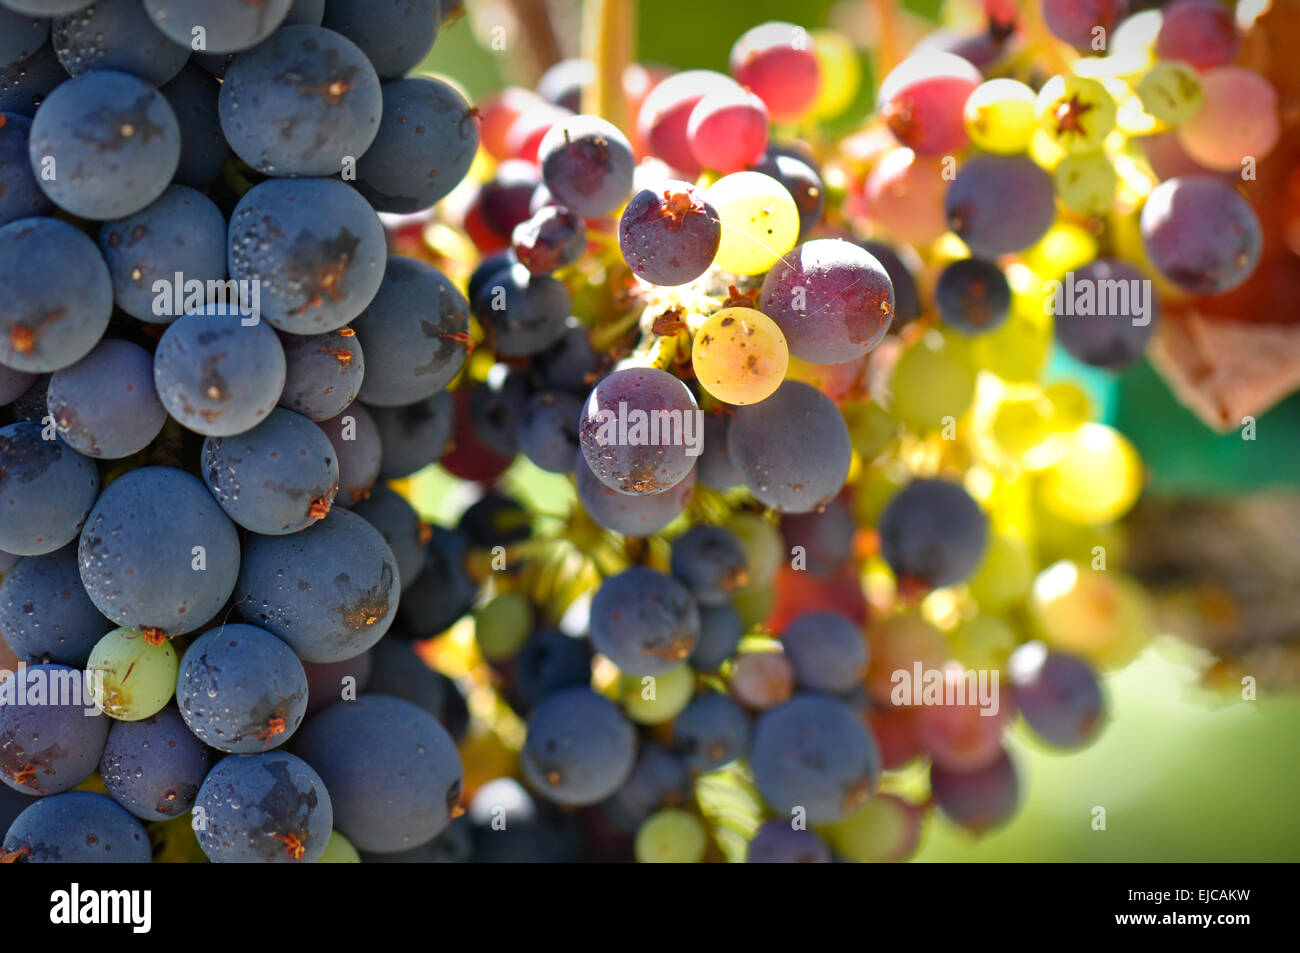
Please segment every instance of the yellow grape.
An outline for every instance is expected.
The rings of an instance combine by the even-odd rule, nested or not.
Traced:
[[[918,846],[923,818],[923,811],[893,795],[878,795],[870,800],[858,810],[846,818],[819,830],[836,853],[851,862],[866,863],[901,861],[911,856]]]
[[[1062,561],[1045,568],[1035,579],[1028,605],[1031,617],[1042,639],[1051,647],[1080,656],[1103,668],[1121,667],[1132,660],[1152,635],[1152,616],[1146,595],[1138,583],[1118,570],[1093,570],[1086,564]]]
[[[721,241],[713,263],[719,268],[740,275],[756,275],[769,270],[775,262],[793,248],[798,238],[800,223],[798,209],[789,191],[779,181],[761,173],[745,171],[724,176],[706,190],[704,197],[718,213],[722,228]]]
[[[1077,385],[1070,382],[1062,381],[1049,385],[1045,390],[1045,394],[1053,406],[1052,427],[1058,433],[1072,430],[1089,420],[1092,415],[1091,403],[1086,393]]]
[[[725,308],[708,317],[697,330],[692,344],[692,361],[694,370],[701,387],[718,400],[735,405],[753,404],[766,399],[778,388],[785,376],[789,360],[789,352],[785,337],[777,324],[758,310],[741,307]]]
[[[812,108],[812,115],[818,119],[833,119],[846,111],[858,94],[861,84],[861,68],[858,53],[849,39],[842,34],[831,30],[812,30],[810,35],[821,78],[819,91]]]
[[[1033,581],[1035,569],[1033,557],[1027,544],[1018,537],[1002,534],[996,534],[991,537],[982,562],[968,583],[970,595],[976,600],[982,613],[1000,613],[1020,603],[1027,596]]]
[[[1096,260],[1099,250],[1097,238],[1082,226],[1067,222],[1057,222],[1051,226],[1045,235],[1033,246],[1023,253],[1024,261],[1039,277],[1038,285],[1040,292],[1042,282],[1051,279],[1063,279],[1067,272],[1080,268]]]
[[[1012,290],[1012,309],[1007,319],[995,330],[975,338],[971,344],[972,359],[977,367],[991,372],[1006,381],[1037,381],[1047,361],[1054,341],[1054,329],[1051,317],[1044,312],[1044,280],[1035,271],[1023,265],[1012,265],[1005,271]]]
[[[1052,406],[1043,393],[1026,391],[1020,393],[1008,394],[995,406],[990,423],[990,436],[1002,451],[1013,458],[1020,458],[1029,454],[1052,435]]]
[[[894,369],[892,385],[891,408],[893,415],[912,431],[927,433],[943,428],[948,417],[959,419],[971,405],[975,390],[975,373],[969,349],[963,341],[932,329],[909,346],[900,357]]]
[[[169,641],[153,646],[138,631],[118,627],[102,637],[93,648],[87,663],[94,705],[111,717],[123,721],[138,721],[155,715],[164,707],[174,694],[178,672],[178,657]]]
[[[682,664],[657,676],[623,676],[620,687],[623,705],[628,716],[634,722],[650,725],[664,723],[676,717],[689,703],[694,693],[695,685],[694,671],[688,664]]]
[[[970,94],[964,108],[964,118],[967,131],[973,143],[986,151],[1003,154],[1021,153],[1027,150],[1037,123],[1035,109],[1036,95],[1030,87],[1016,80],[999,78],[984,82]]]
[[[1000,617],[982,613],[962,623],[953,634],[951,642],[956,659],[969,668],[977,670],[988,670],[1001,669],[1020,642],[1013,627]]]
[[[1036,110],[1040,127],[1051,141],[1067,152],[1086,152],[1098,150],[1116,123],[1116,105],[1109,91],[1099,81],[1072,75],[1057,75],[1050,78],[1043,86],[1038,96]]]
[[[1079,214],[1097,216],[1105,214],[1113,203],[1118,183],[1118,175],[1111,161],[1103,151],[1068,155],[1063,158],[1054,171],[1054,185],[1058,196],[1067,207]]]
[[[731,603],[740,615],[746,631],[762,624],[771,613],[775,604],[775,589],[770,585],[750,585],[734,590],[731,595]]]
[[[1187,63],[1177,60],[1163,60],[1156,63],[1138,83],[1137,93],[1145,111],[1156,119],[1171,126],[1177,126],[1193,116],[1200,108],[1203,98],[1203,90],[1200,77],[1196,70]]]
[[[1042,501],[1049,510],[1072,522],[1091,525],[1110,522],[1124,515],[1136,501],[1142,489],[1143,477],[1141,461],[1131,442],[1116,430],[1104,424],[1087,423],[1060,438],[1064,443],[1062,455],[1044,474],[1041,487]]]
[[[641,863],[699,863],[704,859],[708,843],[707,832],[699,819],[686,811],[675,809],[665,809],[654,814],[642,823],[636,834],[635,843],[635,859]]]

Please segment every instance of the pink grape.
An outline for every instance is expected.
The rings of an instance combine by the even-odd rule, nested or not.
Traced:
[[[740,37],[732,49],[730,57],[731,72],[738,82],[758,95],[776,121],[785,122],[800,118],[812,105],[819,91],[821,82],[819,67],[808,35],[801,27],[782,22],[769,22],[752,28]]]
[[[920,155],[939,156],[958,152],[966,146],[969,140],[964,121],[963,112],[966,100],[983,79],[978,69],[966,59],[952,53],[933,51],[913,54],[887,75],[879,90],[878,108],[897,139]]]
[[[723,87],[711,92],[699,101],[690,114],[687,133],[692,152],[702,167],[724,173],[738,172],[759,161],[767,148],[770,122],[767,107],[757,95],[746,90]]]

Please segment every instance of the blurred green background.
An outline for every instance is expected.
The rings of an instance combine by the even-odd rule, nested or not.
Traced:
[[[978,840],[936,815],[924,833],[919,861],[1003,861],[1300,860],[1300,696],[1264,697],[1250,703],[1199,689],[1200,660],[1188,645],[1167,636],[1156,640],[1133,664],[1105,679],[1113,719],[1097,742],[1084,752],[1060,753],[1046,750],[1018,728],[1011,746],[1022,776],[1023,809],[1008,827]],[[1274,440],[1272,450],[1246,446],[1237,434],[1214,435],[1180,406],[1147,364],[1117,379],[1057,357],[1050,373],[1085,384],[1106,418],[1133,438],[1151,472],[1151,492],[1222,496],[1251,488],[1300,482],[1300,442]],[[792,19],[809,28],[826,26],[833,6],[840,17],[862,15],[868,0],[807,0],[795,6],[787,0],[643,0],[639,11],[637,59],[682,68],[725,69],[731,44],[745,29],[771,19]],[[425,68],[452,78],[477,99],[521,79],[517,51],[529,38],[507,33],[505,51],[487,50],[479,39],[495,22],[508,23],[495,0],[467,0],[472,14],[444,30]],[[454,493],[452,480],[434,468],[420,477],[421,508],[430,516],[454,517],[468,501]],[[509,483],[516,492],[549,510],[568,492],[566,482],[516,468]],[[1293,397],[1260,419],[1261,432],[1294,433],[1300,428],[1300,398]],[[900,6],[934,19],[941,0],[917,0]],[[578,54],[576,28],[559,36],[565,55]],[[870,108],[871,90],[865,87],[851,113],[863,114]],[[1093,830],[1093,812],[1097,805],[1106,809],[1106,831]],[[577,27],[579,4],[558,4]]]

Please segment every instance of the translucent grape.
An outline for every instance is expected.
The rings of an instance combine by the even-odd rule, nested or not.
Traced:
[[[997,613],[1011,608],[1021,602],[1028,593],[1034,577],[1035,567],[1029,547],[1019,538],[1002,534],[992,534],[982,561],[969,582],[970,593],[979,605],[982,613]]]
[[[1078,656],[1106,669],[1127,665],[1153,635],[1153,622],[1148,597],[1135,580],[1115,570],[1096,571],[1084,564],[1062,560],[1046,568],[1035,578],[1027,607],[1038,634],[1052,648]]]
[[[1258,160],[1268,155],[1276,145],[1280,136],[1277,89],[1266,78],[1253,70],[1234,66],[1223,66],[1205,72],[1202,76],[1203,100],[1199,109],[1178,127],[1178,140],[1190,157],[1203,166],[1216,171],[1239,171],[1246,158]]]
[[[1171,126],[1178,126],[1195,114],[1204,100],[1200,77],[1194,69],[1184,62],[1177,60],[1160,60],[1140,80],[1137,87],[1138,96],[1145,111],[1155,118]]]
[[[1155,44],[1155,53],[1159,58],[1185,60],[1197,69],[1202,71],[1231,62],[1235,57],[1240,41],[1233,19],[1232,11],[1217,0],[1176,0],[1164,9]]]
[[[770,122],[767,109],[762,99],[749,90],[723,87],[704,96],[692,110],[688,123],[687,136],[696,159],[704,168],[726,173],[741,171],[761,158],[767,148]]]
[[[766,399],[781,385],[788,365],[789,353],[785,336],[778,325],[760,311],[741,307],[722,309],[707,318],[696,332],[692,347],[692,365],[699,383],[709,394],[726,403],[737,405],[752,404]]]
[[[1089,423],[1082,426],[1066,437],[1063,455],[1044,475],[1041,491],[1044,504],[1053,511],[1071,521],[1087,524],[1106,523],[1119,518],[1130,509],[1141,492],[1143,481],[1142,465],[1136,450],[1128,439],[1116,430],[1103,424]]]
[[[1115,125],[1117,112],[1115,102],[1105,87],[1097,80],[1079,76],[1059,74],[1050,78],[1040,90],[1036,104],[1036,112],[1040,126],[1046,133],[1051,142],[1068,152],[1088,152],[1098,149]]]
[[[740,275],[756,275],[766,271],[795,246],[801,229],[799,211],[789,191],[777,180],[761,173],[745,171],[724,176],[705,191],[704,198],[716,211],[722,227],[721,236],[714,262],[719,268]]]
[[[923,810],[902,800],[894,795],[881,795],[873,798],[856,812],[843,820],[824,828],[822,832],[836,852],[847,860],[859,863],[885,862],[907,860],[917,848],[925,815]]]
[[[735,42],[730,54],[730,67],[732,74],[741,85],[754,91],[766,104],[774,119],[779,122],[788,122],[802,117],[812,106],[821,84],[819,65],[804,28],[786,22],[775,21],[757,25],[746,32]]]
[[[634,850],[637,861],[641,863],[698,863],[703,861],[708,845],[708,838],[704,826],[698,818],[683,810],[670,808],[658,812],[646,820],[637,831]]]
[[[175,691],[179,664],[176,652],[170,643],[150,644],[138,631],[119,627],[106,634],[93,648],[87,666],[94,704],[109,716],[124,721],[138,721],[156,714],[163,709]]]
[[[1067,207],[1080,214],[1097,216],[1104,215],[1113,203],[1119,179],[1112,162],[1102,151],[1070,154],[1060,161],[1053,172],[1053,183],[1058,196]]]
[[[896,239],[918,246],[923,246],[937,239],[948,230],[945,208],[945,197],[949,184],[943,175],[942,158],[919,156],[910,149],[900,148],[887,152],[874,167],[866,180],[864,195],[873,217]]]
[[[1083,53],[1104,51],[1111,31],[1128,13],[1130,0],[1042,0],[1042,16],[1045,24],[1056,37]]]
[[[833,30],[813,30],[810,34],[821,80],[819,90],[811,110],[813,117],[820,119],[833,119],[843,114],[854,101],[861,86],[862,71],[857,50],[846,36]]]
[[[682,664],[657,676],[623,676],[620,687],[625,714],[635,723],[650,725],[662,724],[675,719],[690,702],[695,690],[695,677],[693,669],[688,664]]]
[[[1035,112],[1035,94],[1032,88],[1016,80],[1000,78],[984,82],[971,93],[964,106],[964,119],[967,131],[973,144],[982,150],[1002,154],[1012,154],[1026,151],[1037,123]]]
[[[894,368],[890,409],[892,414],[908,428],[921,433],[931,432],[945,426],[945,418],[959,419],[971,405],[975,389],[975,371],[970,358],[969,349],[956,338],[931,330],[914,342],[904,351]]]

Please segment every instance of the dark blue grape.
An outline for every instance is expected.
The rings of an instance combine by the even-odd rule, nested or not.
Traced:
[[[25,14],[0,7],[0,68],[11,67],[32,56],[48,41],[50,33],[50,22],[38,15]]]
[[[699,772],[711,771],[744,756],[748,750],[750,738],[750,718],[743,709],[728,696],[715,692],[706,692],[694,698],[676,719],[673,728],[673,743],[692,770]]]
[[[0,5],[15,12],[43,17],[47,17],[73,13],[91,4],[95,0],[1,0]]]
[[[146,447],[158,436],[168,416],[156,394],[152,355],[139,345],[119,339],[103,339],[85,358],[52,374],[47,394],[47,406],[62,439],[81,454],[98,459],[115,459],[131,456]]]
[[[498,272],[482,287],[473,303],[474,312],[488,329],[497,355],[501,357],[521,357],[539,353],[557,343],[566,333],[566,321],[571,311],[571,299],[566,285],[550,277],[533,275],[520,263]]]
[[[159,31],[138,0],[94,0],[92,4],[73,14],[59,17],[52,22],[52,43],[59,60],[73,77],[94,70],[115,70],[134,75],[155,86],[161,86],[174,77],[190,59],[190,47],[173,42]]]
[[[161,821],[187,813],[193,805],[212,760],[211,750],[193,735],[175,708],[167,707],[155,715],[140,721],[113,721],[100,763],[100,774],[110,796],[138,818],[147,821]]]
[[[431,208],[463,180],[478,148],[478,124],[467,101],[452,87],[436,79],[414,77],[382,84],[382,119],[375,139],[357,164],[355,186],[378,211],[407,214]]]
[[[894,293],[894,320],[891,326],[893,330],[899,329],[903,324],[916,318],[921,314],[920,298],[915,278],[910,267],[906,264],[894,249],[882,242],[874,241],[863,241],[858,243],[883,266],[890,279]]]
[[[158,397],[170,415],[190,430],[209,436],[229,436],[251,430],[275,409],[285,383],[286,367],[282,346],[271,328],[236,306],[213,304],[176,320],[165,330],[154,356],[154,379]]]
[[[165,467],[146,467],[121,474],[98,498],[80,534],[79,556],[83,586],[98,609],[117,624],[137,630],[158,629],[169,637],[199,629],[218,614],[233,591],[240,566],[239,539],[234,527],[200,480],[182,471]]]
[[[818,611],[801,615],[787,627],[781,639],[785,653],[794,667],[797,685],[804,690],[834,694],[848,693],[861,682],[866,672],[868,657],[867,642],[859,628],[847,617],[832,611]]]
[[[385,80],[401,77],[421,63],[434,45],[441,20],[440,0],[329,0],[323,20],[324,26],[343,34],[359,46]]]
[[[792,196],[798,209],[800,221],[799,239],[804,240],[820,222],[825,209],[826,198],[825,189],[820,174],[808,157],[779,146],[771,146],[759,162],[749,166],[750,170],[768,175],[781,183]]]
[[[159,28],[176,43],[189,47],[196,38],[196,28],[202,29],[203,49],[211,53],[228,53],[250,48],[270,36],[285,19],[294,0],[256,0],[233,4],[226,0],[144,0],[144,7]]]
[[[93,705],[90,688],[79,669],[57,664],[41,664],[22,668],[0,684],[0,780],[13,789],[32,796],[55,795],[79,785],[98,767],[111,721]]]
[[[631,192],[636,161],[630,143],[620,130],[608,121],[592,115],[579,115],[564,118],[553,125],[540,142],[538,160],[546,187],[558,202],[580,216],[597,219],[609,215],[622,206]]]
[[[176,284],[184,302],[192,297],[190,282],[201,282],[198,302],[210,301],[215,284],[226,277],[227,221],[213,201],[190,187],[177,185],[169,188],[157,201],[135,215],[103,224],[98,243],[110,270],[117,305],[132,316],[150,323],[169,323],[180,315],[175,307]],[[166,290],[159,294],[158,283],[164,282]]]
[[[373,668],[372,651],[367,651],[355,657],[334,663],[302,663],[307,678],[308,688],[307,717],[346,698],[353,699],[366,690]]]
[[[136,213],[156,200],[169,185],[180,161],[180,132],[176,117],[165,97],[143,80],[122,72],[97,70],[68,80],[51,92],[34,115],[28,150],[41,187],[60,208],[82,218],[107,221]]]
[[[336,826],[358,849],[381,853],[408,850],[424,844],[447,827],[462,792],[462,765],[452,738],[428,711],[401,699],[374,694],[334,705],[313,717],[300,732],[294,749],[322,775],[334,803]]]
[[[586,250],[586,230],[584,220],[573,212],[555,205],[548,205],[535,212],[532,217],[516,226],[512,234],[512,249],[517,259],[534,275],[546,275],[578,261]]]
[[[195,802],[195,812],[202,810],[205,822],[196,832],[201,849],[213,863],[315,863],[324,851],[335,821],[332,798],[320,776],[304,759],[279,751],[228,756],[216,764],[204,780]]]
[[[497,546],[509,546],[530,538],[532,516],[523,504],[499,492],[489,491],[467,508],[458,521],[457,529],[466,536],[471,546],[487,549]]]
[[[301,25],[281,28],[269,40],[237,56],[224,74],[218,105],[221,125],[231,149],[256,171],[275,176],[327,176],[340,174],[367,151],[376,135],[384,106],[378,76],[360,49],[348,39],[322,27]],[[275,135],[266,133],[273,126]]]
[[[544,628],[534,633],[524,644],[513,660],[513,686],[525,710],[533,708],[550,695],[565,688],[588,685],[591,678],[591,650],[585,640],[573,638],[556,629]]]
[[[918,479],[901,491],[889,502],[879,520],[878,530],[882,555],[900,581],[932,587],[947,586],[964,580],[974,572],[983,556],[988,534],[988,520],[979,506],[960,485],[942,479]]]
[[[181,141],[181,155],[174,179],[175,183],[199,189],[208,188],[222,171],[230,151],[221,128],[218,107],[220,85],[216,79],[200,67],[189,64],[159,90],[171,106],[177,118]]]
[[[38,185],[30,160],[28,144],[31,120],[16,113],[0,113],[0,225],[23,218],[49,215],[53,210],[53,204]]]
[[[32,118],[45,99],[59,84],[68,79],[67,72],[59,62],[51,44],[46,43],[29,58],[17,63],[0,68],[0,111]]]
[[[852,512],[842,499],[836,498],[819,511],[783,515],[780,524],[781,532],[788,551],[803,558],[798,568],[819,575],[832,575],[851,557],[856,526]]]
[[[687,804],[693,796],[690,773],[680,755],[650,740],[642,744],[633,770],[625,782],[602,806],[602,812],[617,828],[633,834],[643,821],[661,807]]]
[[[461,817],[452,821],[448,828],[426,843],[410,850],[391,853],[375,853],[359,851],[363,864],[384,863],[470,863],[474,858],[473,834],[467,818]]]
[[[331,442],[322,430],[304,416],[276,407],[261,424],[244,433],[229,437],[207,437],[202,447],[201,474],[213,496],[234,522],[256,534],[279,535],[298,532],[323,518],[328,513],[339,484],[339,468]]]
[[[466,570],[467,539],[461,532],[434,525],[426,551],[426,565],[401,602],[400,626],[414,638],[430,638],[443,632],[470,609],[477,595],[478,588]]]
[[[408,589],[425,565],[425,550],[422,540],[423,530],[419,515],[405,498],[383,485],[376,487],[368,498],[356,504],[352,511],[365,519],[379,532],[392,551],[398,567],[402,590]]]
[[[341,181],[329,179],[274,179],[259,184],[246,193],[232,212],[229,226],[228,269],[232,279],[259,282],[262,314],[277,329],[291,333],[312,334],[338,329],[358,317],[375,296],[384,277],[387,254],[383,229],[373,209],[355,190]]]
[[[23,396],[31,388],[37,379],[37,375],[15,370],[0,363],[0,406],[9,405]]]
[[[974,255],[989,258],[1022,250],[1038,241],[1046,232],[1057,214],[1050,175],[1026,156],[981,154],[967,159],[960,167],[947,192],[945,206],[949,225],[968,246]]]
[[[0,361],[13,369],[31,372],[51,371],[66,367],[85,356],[101,338],[111,316],[113,292],[109,272],[94,242],[72,225],[50,218],[29,218],[0,226],[0,299],[6,303],[0,314]]]
[[[75,791],[37,800],[15,819],[4,838],[3,847],[6,852],[20,852],[20,859],[27,863],[151,863],[152,849],[148,835],[143,824],[111,799],[100,794],[82,791]]]
[[[445,676],[429,667],[409,643],[392,639],[381,639],[372,651],[373,667],[367,690],[368,694],[395,697],[414,704],[433,715],[445,727],[449,701],[449,692],[454,692]]]
[[[286,361],[286,382],[278,405],[317,421],[322,421],[339,415],[357,398],[365,372],[364,355],[357,337],[348,328],[317,335],[281,335]]]
[[[670,670],[689,657],[699,637],[700,623],[698,605],[688,589],[671,576],[643,567],[634,567],[604,580],[592,601],[590,616],[590,637],[595,648],[606,655],[625,673],[631,675],[658,675]]]
[[[881,772],[881,760],[877,745],[860,720],[844,704],[824,696],[803,694],[765,712],[759,717],[753,736],[750,759],[755,781],[765,801],[779,814],[788,817],[794,808],[804,808],[808,823],[830,823],[848,816],[870,797]]]
[[[695,468],[691,469],[684,478],[674,486],[659,493],[633,496],[611,488],[601,481],[591,470],[583,453],[579,452],[574,457],[574,468],[579,499],[590,517],[602,527],[630,537],[643,537],[652,535],[660,531],[686,510],[696,484]]]
[[[744,484],[743,475],[732,465],[727,446],[727,433],[730,418],[726,415],[710,413],[704,417],[703,448],[697,464],[700,481],[714,489],[723,490]]]
[[[976,335],[994,330],[1006,320],[1011,307],[1011,290],[1003,272],[995,263],[981,258],[956,260],[944,268],[937,281],[935,292],[936,305],[944,322],[966,335]]]
[[[533,357],[532,365],[544,387],[584,394],[595,382],[597,371],[602,362],[602,356],[591,345],[588,329],[576,318],[571,317],[566,320],[564,335],[554,344]],[[471,291],[471,301],[476,296]]]
[[[467,816],[473,833],[474,863],[571,863],[579,860],[580,846],[577,828],[571,817],[544,803],[540,804],[515,779],[502,777],[487,782],[475,794],[469,805]]]
[[[578,421],[583,405],[579,398],[560,391],[547,390],[532,396],[524,407],[518,422],[518,436],[519,448],[530,461],[543,470],[562,474],[572,472],[575,453],[579,450]]]
[[[987,767],[970,773],[959,773],[946,770],[936,764],[931,766],[930,780],[932,793],[940,810],[957,824],[977,834],[981,834],[1005,824],[1015,812],[1019,801],[1019,785],[1014,765],[1004,750],[997,760]]]
[[[1073,272],[1073,276],[1063,288],[1063,294],[1068,295],[1068,289],[1087,290],[1094,299],[1086,314],[1078,314],[1077,301],[1062,300],[1055,310],[1054,324],[1056,339],[1069,354],[1083,363],[1116,371],[1124,370],[1141,359],[1158,317],[1158,305],[1151,284],[1140,271],[1125,262],[1113,259],[1099,259]]]
[[[479,441],[495,454],[511,461],[519,453],[518,431],[520,418],[529,396],[529,390],[526,374],[511,370],[507,365],[499,364],[491,368],[486,381],[472,385],[470,394],[469,413],[470,422]]]
[[[721,240],[721,224],[717,212],[694,186],[679,180],[665,180],[636,193],[627,204],[619,223],[619,246],[625,261],[637,276],[652,284],[671,286],[685,284],[702,275],[713,262]]]
[[[449,392],[441,391],[431,397],[401,407],[371,407],[370,412],[378,433],[383,453],[379,476],[383,479],[396,479],[408,476],[441,458],[451,439],[455,416],[454,402]]]
[[[689,659],[691,667],[704,672],[713,672],[718,670],[724,662],[733,657],[744,634],[744,624],[740,615],[730,603],[714,607],[700,608],[701,623],[699,640]]]
[[[824,842],[813,831],[793,828],[788,821],[774,820],[762,825],[748,844],[746,862],[752,863],[831,863],[830,851]]]
[[[1104,721],[1104,700],[1097,676],[1085,662],[1073,656],[1047,650],[1041,643],[1030,643],[1016,650],[1007,665],[1015,691],[1015,699],[1026,721],[1036,734],[1053,745],[1065,748],[1080,748],[1095,738]]]
[[[731,592],[746,581],[746,551],[735,534],[721,527],[702,524],[693,527],[673,542],[671,553],[671,570],[674,577],[687,586],[701,607],[717,607],[726,604]]]
[[[339,491],[335,498],[335,506],[349,507],[366,498],[378,479],[383,451],[379,432],[373,417],[361,403],[352,403],[342,414],[319,423],[320,428],[329,439],[336,453],[339,470]]]
[[[93,461],[72,450],[61,439],[44,440],[42,425],[24,421],[0,428],[0,514],[0,549],[16,555],[34,556],[53,552],[75,539],[86,521],[99,489],[99,475]]]
[[[508,268],[517,262],[512,253],[509,249],[484,256],[471,274],[466,286],[467,300],[472,303],[477,300],[480,292],[498,272]]]
[[[594,804],[612,795],[629,777],[635,762],[637,738],[634,728],[611,702],[584,687],[574,687],[552,694],[540,703],[528,721],[526,739],[521,758],[525,778],[531,787],[548,799],[562,805],[575,806]]]
[[[192,642],[180,661],[175,700],[186,725],[200,741],[226,753],[249,754],[280,746],[292,736],[302,722],[307,708],[308,682],[301,663],[287,644],[262,628],[235,623],[212,628]]]
[[[99,613],[81,584],[76,546],[69,545],[52,553],[22,558],[5,574],[0,586],[0,627],[4,640],[19,658],[29,663],[48,661],[84,668],[95,643],[114,626]]]

